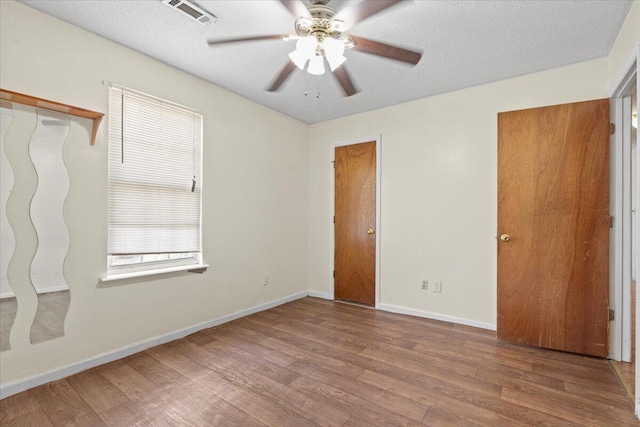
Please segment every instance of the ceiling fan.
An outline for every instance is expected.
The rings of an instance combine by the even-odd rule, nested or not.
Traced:
[[[295,18],[295,35],[271,35],[207,41],[210,47],[233,43],[266,40],[297,40],[296,50],[289,54],[290,59],[267,90],[271,92],[278,90],[296,68],[318,75],[325,73],[325,65],[328,65],[343,91],[345,96],[352,96],[358,92],[344,64],[345,60],[344,51],[350,49],[414,65],[420,61],[422,53],[409,50],[372,40],[351,35],[346,33],[352,26],[404,0],[369,0],[349,5],[338,11],[327,5],[330,0],[311,0],[311,4],[307,8],[302,0],[279,0]]]

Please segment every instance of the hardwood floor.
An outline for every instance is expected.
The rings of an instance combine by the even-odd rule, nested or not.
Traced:
[[[607,360],[501,343],[493,332],[453,324],[387,313],[313,298],[306,298],[237,320],[28,391],[0,401],[0,425],[173,426],[307,426],[424,426],[528,426],[639,426],[630,401]]]

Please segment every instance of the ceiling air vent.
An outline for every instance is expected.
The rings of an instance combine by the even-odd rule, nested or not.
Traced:
[[[185,0],[162,0],[163,4],[173,9],[205,26],[216,20],[215,16],[205,11],[199,7],[192,3]]]

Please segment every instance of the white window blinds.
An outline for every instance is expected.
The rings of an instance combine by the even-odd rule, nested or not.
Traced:
[[[109,109],[108,250],[110,255],[181,253],[201,252],[201,162],[202,116],[194,111],[139,93],[112,86],[109,90]]]

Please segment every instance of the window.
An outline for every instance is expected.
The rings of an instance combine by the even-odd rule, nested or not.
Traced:
[[[130,272],[168,268],[201,263],[201,173],[202,115],[190,109],[137,92],[111,85],[109,89],[109,122],[108,126],[109,160],[108,197],[108,270],[110,276]]]

